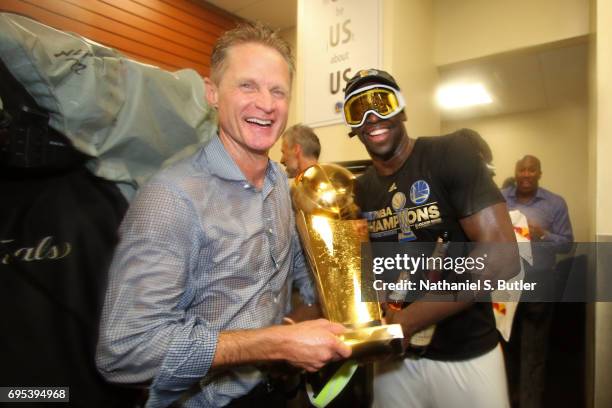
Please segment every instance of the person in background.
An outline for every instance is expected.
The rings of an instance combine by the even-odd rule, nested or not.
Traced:
[[[297,124],[287,129],[282,137],[282,141],[281,152],[282,154],[280,162],[284,165],[289,178],[293,178],[312,165],[317,164],[321,149],[319,140],[313,129],[305,125]]]
[[[120,230],[121,239],[113,261],[103,312],[97,354],[98,369],[108,379],[115,382],[150,385],[147,407],[185,406],[190,407],[285,406],[285,397],[263,367],[272,363],[286,362],[300,369],[315,371],[331,361],[348,357],[352,351],[336,337],[345,330],[343,326],[321,319],[292,324],[279,325],[288,312],[292,284],[296,283],[306,304],[314,303],[314,292],[296,232],[286,176],[277,163],[268,160],[268,152],[286,127],[293,70],[290,46],[275,32],[259,23],[246,23],[223,34],[216,43],[211,56],[211,77],[205,79],[207,101],[218,113],[218,135],[192,156],[159,173],[140,190],[129,209]]]
[[[554,272],[557,254],[569,251],[574,238],[566,202],[562,197],[538,186],[542,173],[540,160],[532,155],[527,155],[516,162],[515,171],[516,185],[501,190],[510,210],[520,210],[527,218],[532,243],[533,257],[533,266],[526,265],[526,281],[537,282],[538,299],[529,299],[529,293],[523,293],[527,298],[518,305],[515,323],[519,330],[510,340],[508,362],[511,379],[517,376],[513,371],[518,371],[518,391],[514,389],[517,383],[510,381],[512,395],[518,395],[520,408],[541,407],[543,403],[543,396],[545,385],[545,369],[548,350],[549,334],[554,308]]]
[[[370,239],[374,242],[436,242],[441,235],[447,233],[451,241],[483,243],[515,243],[515,237],[504,200],[491,178],[491,173],[479,148],[473,144],[474,138],[461,131],[445,136],[414,139],[409,137],[405,127],[404,99],[394,78],[386,72],[375,69],[361,70],[347,83],[343,109],[346,123],[351,127],[350,135],[357,135],[372,158],[373,164],[357,181],[356,200],[370,226]],[[413,352],[408,345],[404,358],[378,364],[374,381],[374,407],[501,407],[508,406],[506,379],[501,349],[490,302],[474,302],[470,299],[445,302],[427,300],[428,293],[424,298],[408,304],[401,310],[386,309],[386,323],[400,323],[406,340],[433,323],[437,325],[429,347]],[[507,279],[519,272],[518,250],[489,252],[489,272],[498,279]],[[419,220],[408,215],[416,213],[417,207],[422,214]]]

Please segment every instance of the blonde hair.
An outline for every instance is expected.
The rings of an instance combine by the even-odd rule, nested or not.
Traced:
[[[279,52],[288,65],[291,79],[293,78],[295,67],[290,45],[279,35],[278,30],[273,29],[258,21],[253,22],[245,22],[240,24],[235,28],[225,32],[218,38],[213,49],[211,57],[211,73],[210,77],[213,82],[218,84],[226,67],[225,63],[229,49],[233,46],[248,43],[255,43],[267,46]]]

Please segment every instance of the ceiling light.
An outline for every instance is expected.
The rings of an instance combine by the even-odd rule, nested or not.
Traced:
[[[454,109],[464,107],[492,103],[492,98],[482,84],[477,83],[475,84],[462,84],[445,86],[439,89],[437,93],[438,104],[445,109]]]

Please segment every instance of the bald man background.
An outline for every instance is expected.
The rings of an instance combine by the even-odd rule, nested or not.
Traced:
[[[554,271],[556,263],[556,254],[568,251],[574,239],[566,202],[562,197],[539,186],[539,182],[542,175],[542,167],[539,159],[532,155],[527,155],[516,162],[515,175],[516,184],[501,191],[506,199],[509,210],[519,209],[527,218],[532,242],[534,261],[533,267],[526,267],[526,280],[537,283],[538,295],[536,299],[522,298],[517,310],[515,325],[517,329],[509,343],[508,369],[511,396],[520,399],[519,404],[521,408],[542,407],[545,384],[545,363],[548,355],[549,335],[554,308]],[[524,296],[530,295],[524,292]]]

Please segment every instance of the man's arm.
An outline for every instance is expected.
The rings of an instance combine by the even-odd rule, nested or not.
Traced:
[[[194,259],[194,247],[198,241],[194,220],[197,216],[191,205],[168,186],[155,183],[144,186],[132,202],[120,229],[121,239],[115,253],[109,276],[109,281],[103,310],[96,358],[99,370],[109,381],[125,383],[147,383],[155,378],[162,383],[172,383],[172,387],[187,387],[189,384],[177,384],[175,378],[194,373],[204,375],[210,367],[214,354],[218,333],[199,317],[186,315],[186,306],[194,295],[187,287],[190,265]]]
[[[506,280],[516,275],[520,269],[517,245],[496,245],[503,243],[511,244],[516,242],[512,226],[505,203],[498,203],[485,208],[472,215],[460,220],[461,225],[469,239],[478,243],[469,256],[477,257],[487,252],[487,267],[478,279]],[[407,339],[420,330],[445,318],[460,312],[471,305],[474,299],[470,299],[446,302],[427,300],[427,294],[425,299],[413,302],[403,310],[396,312],[387,312],[387,323],[400,323]],[[490,243],[496,244],[489,247]]]
[[[260,362],[283,361],[311,372],[317,371],[329,362],[349,357],[351,353],[351,348],[341,342],[337,336],[345,331],[344,326],[324,319],[317,319],[291,325],[275,326],[255,330],[229,331],[220,333],[214,360],[212,365],[214,368],[219,367]]]

